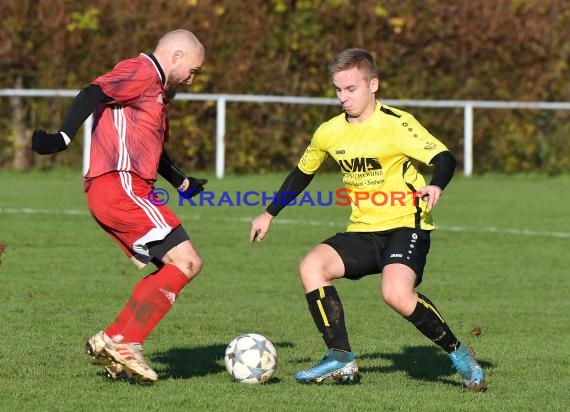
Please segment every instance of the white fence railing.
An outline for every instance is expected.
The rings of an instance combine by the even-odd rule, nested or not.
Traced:
[[[396,107],[461,108],[464,113],[464,124],[463,131],[464,143],[463,147],[464,157],[463,172],[465,176],[471,176],[473,169],[473,124],[474,120],[473,111],[478,108],[489,109],[528,109],[551,110],[570,110],[570,102],[540,102],[500,101],[454,100],[406,100],[380,99],[384,103]],[[180,93],[176,95],[176,100],[199,101],[216,101],[217,112],[216,125],[216,145],[215,168],[216,176],[221,179],[224,175],[225,153],[226,102],[272,103],[314,105],[338,105],[337,99],[287,96],[253,95],[207,94]],[[0,89],[0,96],[47,97],[75,97],[80,90],[58,89]],[[84,157],[88,155],[92,121],[90,117],[84,127],[85,134]],[[87,164],[84,159],[84,171]]]

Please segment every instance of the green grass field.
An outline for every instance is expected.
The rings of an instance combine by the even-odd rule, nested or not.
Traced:
[[[172,310],[145,343],[145,356],[161,377],[153,387],[108,381],[84,354],[84,341],[112,321],[136,282],[150,270],[137,271],[110,238],[94,222],[86,210],[80,172],[62,170],[24,174],[2,172],[0,202],[1,277],[0,368],[0,410],[52,411],[107,410],[111,411],[202,410],[237,411],[409,410],[436,411],[570,411],[570,304],[568,195],[570,177],[510,176],[455,177],[434,213],[439,229],[434,233],[424,281],[419,290],[431,298],[459,337],[472,344],[488,378],[488,392],[475,394],[464,391],[445,354],[385,305],[378,295],[378,275],[355,282],[339,280],[336,284],[344,304],[352,347],[358,356],[363,378],[360,386],[298,385],[292,376],[295,371],[319,360],[326,350],[309,316],[297,272],[298,261],[316,244],[347,225],[348,207],[291,206],[280,214],[264,242],[252,246],[248,241],[250,220],[264,209],[260,206],[171,206],[178,212],[205,262],[202,274],[185,289]],[[223,366],[224,349],[231,339],[244,332],[264,333],[277,347],[279,364],[273,379],[266,385],[252,386],[231,382]],[[220,181],[211,176],[208,191],[276,191],[284,175],[230,176]],[[333,191],[340,187],[340,176],[323,174],[315,177],[310,190]],[[481,336],[470,334],[474,327],[481,327]]]

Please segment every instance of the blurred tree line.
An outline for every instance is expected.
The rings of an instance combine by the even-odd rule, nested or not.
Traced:
[[[379,99],[570,101],[570,4],[569,0],[269,0],[51,0],[1,0],[2,25],[0,29],[0,88],[81,89],[120,60],[151,51],[162,34],[176,28],[186,28],[196,33],[207,49],[206,63],[189,92],[202,93],[251,94],[335,97],[325,65],[337,53],[347,47],[363,47],[374,53],[382,72]],[[554,174],[570,170],[570,112],[562,111],[502,110],[476,110],[474,129],[475,173],[535,171]],[[339,107],[273,104],[227,103],[226,171],[239,173],[288,170],[294,165],[318,124],[339,112]],[[36,127],[56,131],[70,103],[70,98],[40,98],[0,97],[0,166],[19,170],[81,164],[81,132],[66,152],[47,157],[34,156],[29,149],[31,133]],[[170,154],[186,170],[212,170],[214,162],[216,109],[214,103],[177,101],[172,103]],[[430,109],[407,108],[462,161],[463,113],[461,109]]]

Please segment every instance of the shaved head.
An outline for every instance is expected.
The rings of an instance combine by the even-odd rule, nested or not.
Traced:
[[[205,56],[205,48],[195,35],[190,31],[182,29],[177,29],[166,34],[159,40],[153,53],[164,72],[166,77],[166,81],[165,88],[169,99],[173,98],[176,93],[178,87],[182,84],[191,85],[195,75],[200,72]]]
[[[173,52],[177,50],[181,50],[188,51],[192,49],[200,50],[204,54],[204,47],[195,35],[190,31],[182,29],[178,29],[165,34],[158,42],[153,54],[164,52]]]

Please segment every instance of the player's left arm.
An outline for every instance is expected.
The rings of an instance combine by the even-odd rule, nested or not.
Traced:
[[[456,161],[453,155],[442,142],[430,133],[411,115],[407,114],[399,123],[397,144],[399,145],[399,149],[407,156],[418,160],[427,165],[432,165],[434,168],[432,179],[428,185],[417,189],[419,197],[426,201],[428,209],[433,209],[437,204],[443,191],[453,176],[456,165]]]
[[[201,179],[190,176],[186,176],[174,163],[170,158],[164,148],[163,149],[159,162],[158,173],[168,181],[173,187],[177,188],[179,192],[183,197],[188,198],[195,196],[204,190],[204,185],[208,182],[207,179]]]
[[[446,150],[435,155],[428,164],[434,166],[434,170],[432,178],[428,185],[418,189],[418,196],[420,197],[428,203],[427,207],[431,210],[436,206],[441,196],[442,192],[451,180],[454,174],[456,166],[456,160],[450,151]]]

